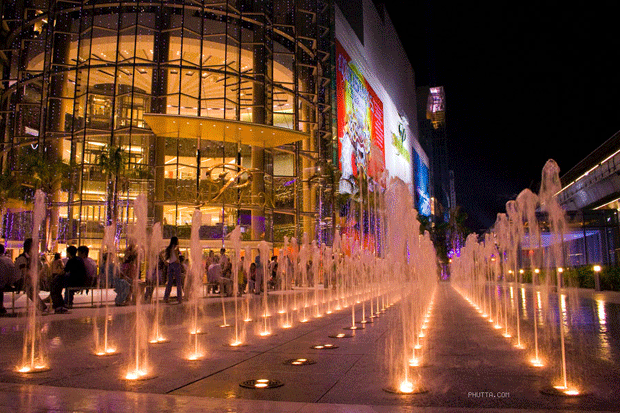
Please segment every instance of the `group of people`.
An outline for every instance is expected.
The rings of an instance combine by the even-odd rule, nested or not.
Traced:
[[[89,257],[89,248],[85,246],[68,246],[66,250],[67,256],[66,260],[62,259],[59,253],[55,254],[50,266],[45,257],[41,256],[39,263],[33,255],[33,238],[27,238],[23,244],[23,250],[14,262],[6,255],[4,245],[0,245],[0,314],[5,314],[6,310],[3,305],[4,291],[24,291],[30,300],[43,312],[50,311],[46,301],[50,303],[55,313],[66,313],[73,305],[74,293],[79,290],[91,288],[96,284],[97,270],[97,263]],[[37,294],[42,285],[51,292],[49,296],[45,301]],[[38,285],[35,280],[39,281]]]
[[[43,254],[37,268],[39,284],[35,287],[33,280],[34,257],[32,257],[33,242],[31,238],[24,240],[23,251],[14,262],[6,255],[4,245],[0,245],[0,314],[6,313],[3,303],[4,291],[24,291],[30,300],[34,302],[40,311],[49,311],[48,301],[55,313],[66,313],[73,305],[73,298],[76,291],[87,290],[98,285],[104,288],[114,288],[116,293],[115,304],[120,306],[135,302],[137,295],[143,293],[145,301],[151,300],[155,286],[166,284],[163,300],[168,303],[173,288],[176,284],[176,300],[180,303],[187,298],[185,287],[188,262],[180,252],[178,237],[171,237],[169,245],[159,254],[157,264],[149,274],[141,282],[138,249],[134,243],[130,241],[119,261],[113,252],[102,252],[100,266],[89,256],[89,248],[85,246],[67,246],[65,260],[57,252],[50,263]],[[245,257],[240,257],[237,273],[239,296],[245,292],[259,294],[264,291],[264,277],[267,277],[267,289],[274,289],[279,287],[278,265],[277,256],[273,256],[264,268],[258,254],[248,268],[244,263]],[[209,292],[229,296],[233,296],[233,266],[223,247],[217,255],[210,250],[204,267]],[[50,294],[46,300],[42,300],[36,292],[40,290],[49,290]]]
[[[103,266],[109,274],[109,285],[113,287],[116,293],[115,302],[117,306],[127,305],[131,302],[135,303],[137,296],[140,292],[138,286],[144,285],[144,300],[149,301],[153,295],[154,288],[165,282],[164,302],[168,302],[172,288],[176,283],[177,291],[177,300],[180,304],[183,300],[183,293],[187,263],[179,248],[179,242],[177,237],[172,237],[167,248],[158,255],[158,262],[151,272],[147,274],[143,284],[138,282],[140,278],[140,272],[137,247],[134,243],[130,242],[123,254],[120,266],[116,267],[112,253],[104,255],[105,264]]]
[[[209,293],[218,293],[228,296],[233,296],[233,266],[231,261],[226,254],[226,250],[222,248],[219,255],[215,255],[214,251],[210,251],[206,261],[205,269],[207,274],[208,290]],[[259,294],[264,291],[263,279],[265,270],[258,254],[250,264],[247,271],[244,256],[240,257],[237,273],[238,281],[238,295],[245,293],[247,287],[247,293]],[[267,285],[268,289],[272,289],[276,288],[278,283],[277,260],[277,256],[273,256],[267,266]]]

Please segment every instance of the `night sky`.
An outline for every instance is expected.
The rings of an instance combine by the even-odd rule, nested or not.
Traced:
[[[556,159],[563,174],[620,129],[620,66],[614,63],[620,50],[620,37],[615,20],[620,10],[618,2],[589,2],[586,10],[584,4],[550,1],[505,4],[501,2],[458,2],[439,0],[425,0],[406,3],[413,11],[403,11],[404,2],[385,0],[386,7],[413,65],[417,85],[443,85],[446,91],[448,136],[448,145],[451,167],[455,172],[457,201],[469,215],[468,227],[476,231],[484,230],[495,222],[496,214],[505,211],[505,203],[527,187],[537,193],[542,169],[548,158]]]

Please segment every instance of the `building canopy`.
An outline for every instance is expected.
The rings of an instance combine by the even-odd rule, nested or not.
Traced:
[[[205,117],[148,113],[144,115],[144,119],[156,136],[192,139],[198,138],[208,140],[228,142],[238,142],[242,144],[267,148],[271,148],[289,144],[309,138],[309,134],[284,128],[226,119]]]

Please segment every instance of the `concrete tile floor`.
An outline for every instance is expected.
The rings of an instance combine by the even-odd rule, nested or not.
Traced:
[[[428,392],[415,395],[395,395],[384,391],[387,372],[384,366],[386,338],[398,312],[398,307],[393,308],[351,338],[329,339],[328,334],[350,333],[342,328],[351,324],[350,308],[289,329],[276,328],[278,314],[270,318],[274,335],[262,337],[255,334],[263,328],[260,320],[242,325],[248,344],[235,348],[224,345],[234,336],[233,328],[218,328],[222,321],[221,302],[217,297],[201,300],[205,310],[200,322],[208,332],[198,337],[206,353],[205,358],[194,362],[185,359],[188,348],[187,304],[162,306],[163,332],[171,341],[149,347],[149,360],[154,373],[152,379],[133,382],[121,378],[127,368],[135,319],[133,307],[109,308],[110,338],[121,350],[121,354],[102,358],[94,356],[94,324],[101,326],[105,310],[101,308],[75,308],[71,314],[43,316],[42,324],[52,369],[47,372],[23,376],[13,370],[21,357],[24,325],[24,317],[0,318],[0,411],[98,411],[173,412],[177,411],[370,412],[462,411],[565,410],[617,410],[620,405],[615,399],[620,388],[617,362],[601,363],[594,354],[584,361],[595,367],[584,380],[590,383],[590,396],[570,399],[542,395],[539,390],[551,383],[554,374],[550,369],[536,370],[527,364],[527,352],[516,349],[484,320],[446,283],[439,286],[432,322],[425,340],[423,367],[418,369],[421,382]],[[241,381],[259,377],[275,378],[285,383],[280,389],[248,390],[238,386]],[[312,358],[317,364],[306,366],[283,365],[284,360],[297,357]],[[312,350],[309,346],[321,343],[334,343],[339,347],[331,350]],[[232,299],[227,299],[228,322],[232,322]],[[507,398],[490,397],[483,392],[509,394]],[[275,303],[279,297],[274,293],[269,299]],[[362,318],[360,307],[356,319]],[[250,297],[258,304],[258,297]]]

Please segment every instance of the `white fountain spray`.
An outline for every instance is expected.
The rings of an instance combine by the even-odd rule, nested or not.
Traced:
[[[520,310],[519,299],[519,285],[521,281],[520,276],[520,272],[518,268],[518,252],[522,237],[523,239],[524,228],[522,224],[522,215],[519,209],[519,205],[516,200],[507,201],[506,209],[509,220],[509,242],[510,246],[509,251],[509,268],[513,269],[514,277],[514,281],[516,290],[515,299],[515,312],[517,339],[516,347],[520,349],[524,347],[521,341]]]
[[[314,293],[314,297],[315,317],[321,317],[321,314],[319,304],[319,278],[321,255],[321,250],[316,240],[313,240],[311,244],[312,262],[312,270]]]
[[[556,268],[556,282],[558,299],[560,348],[561,356],[561,384],[555,388],[560,391],[567,392],[575,392],[576,390],[569,387],[566,363],[565,332],[564,323],[561,310],[564,306],[562,301],[563,295],[561,290],[562,286],[562,273],[564,264],[564,245],[563,238],[567,231],[567,227],[564,210],[562,209],[557,200],[556,195],[561,189],[561,184],[559,176],[559,167],[554,160],[548,160],[543,169],[541,182],[540,197],[542,210],[547,213],[550,224],[550,231],[551,235],[550,246],[551,257],[549,257],[549,263],[548,268],[550,273],[552,268]]]
[[[230,342],[232,346],[237,346],[242,344],[239,333],[239,316],[238,305],[239,285],[238,278],[241,246],[241,227],[237,225],[230,235],[230,240],[234,251],[233,264],[233,285],[234,307],[235,314],[234,319],[235,336],[234,341]]]
[[[270,247],[266,241],[261,241],[258,246],[260,257],[260,261],[263,267],[263,274],[262,278],[263,288],[263,314],[262,314],[264,322],[263,325],[263,329],[260,334],[264,336],[271,334],[271,332],[268,326],[268,319],[270,315],[268,305],[268,286],[267,282],[268,276],[268,267]]]
[[[517,202],[523,215],[524,220],[527,224],[528,230],[528,248],[531,250],[536,242],[540,250],[541,245],[539,224],[536,215],[536,210],[538,203],[538,196],[528,189],[524,189],[517,197]],[[532,289],[534,308],[534,315],[533,319],[534,329],[534,357],[530,362],[537,367],[542,367],[543,364],[539,352],[538,321],[538,301],[536,295],[539,283],[537,270],[539,266],[536,260],[536,254],[532,254],[530,262],[532,270]]]
[[[136,221],[131,242],[135,241],[137,253],[136,266],[136,274],[133,280],[133,288],[132,292],[135,302],[135,330],[134,345],[130,353],[132,361],[129,369],[125,377],[128,380],[136,380],[143,379],[151,374],[148,358],[148,331],[146,317],[139,286],[140,284],[140,270],[144,261],[147,256],[147,200],[145,194],[139,194],[134,202],[134,212],[136,217]]]
[[[200,343],[199,312],[199,307],[200,293],[202,286],[202,247],[200,243],[200,227],[202,223],[202,215],[200,209],[196,208],[193,212],[190,239],[190,267],[189,271],[190,301],[189,309],[190,313],[190,346],[188,360],[196,360],[201,359],[205,355]]]
[[[22,373],[29,373],[48,370],[49,366],[42,336],[43,332],[40,323],[41,309],[39,306],[39,234],[42,223],[45,217],[46,207],[46,194],[42,191],[38,189],[35,193],[33,216],[32,239],[32,246],[29,252],[30,256],[29,280],[24,280],[28,285],[25,287],[31,289],[31,296],[33,303],[28,308],[28,316],[27,323],[24,333],[24,340],[22,360],[21,366],[18,367],[18,371]]]
[[[302,317],[301,322],[306,322],[308,321],[306,313],[308,305],[308,293],[307,289],[308,285],[307,276],[307,264],[310,257],[308,234],[304,233],[302,236],[302,243],[299,249],[299,264],[302,277],[301,278],[301,286],[303,290],[303,304]]]
[[[118,265],[116,261],[116,245],[115,241],[116,225],[112,224],[104,228],[104,234],[102,242],[101,254],[102,260],[104,257],[105,265],[103,269],[105,278],[104,283],[105,292],[104,317],[104,324],[102,345],[99,336],[98,328],[95,334],[95,343],[96,355],[101,356],[115,354],[116,350],[115,346],[109,343],[109,328],[110,320],[109,299],[110,279],[116,276],[118,269]]]
[[[246,246],[244,256],[244,270],[246,275],[250,278],[250,268],[252,261],[251,248],[248,246]],[[248,293],[245,298],[246,308],[244,322],[251,322],[252,320],[250,308],[250,301],[253,294],[252,289],[248,287]]]
[[[161,331],[161,304],[159,298],[159,284],[161,276],[160,259],[161,250],[165,247],[165,243],[163,239],[163,233],[161,223],[158,222],[153,225],[149,246],[149,273],[152,277],[152,283],[153,293],[152,297],[154,302],[154,312],[151,337],[149,341],[152,344],[156,344],[166,342],[167,340],[163,335]]]

